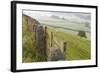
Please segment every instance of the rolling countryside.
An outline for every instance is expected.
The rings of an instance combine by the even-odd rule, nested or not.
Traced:
[[[65,61],[82,60],[86,60],[91,59],[91,33],[90,28],[91,30],[90,21],[90,14],[88,13],[76,13],[68,12],[64,13],[54,12],[50,12],[32,11],[24,11],[22,15],[22,45],[23,49],[22,58],[23,63],[39,62],[56,61]]]

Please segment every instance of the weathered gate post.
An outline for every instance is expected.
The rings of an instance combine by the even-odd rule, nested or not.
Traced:
[[[47,55],[46,48],[47,50],[46,45],[45,35],[46,35],[44,31],[43,26],[38,26],[36,30],[36,41],[37,49],[38,61],[47,61]]]
[[[64,58],[66,58],[66,52],[67,42],[63,42],[63,48]]]
[[[51,32],[51,43],[50,45],[52,48],[53,44],[53,32]]]
[[[44,41],[46,46],[45,46],[47,49],[47,27],[45,25],[44,32]]]

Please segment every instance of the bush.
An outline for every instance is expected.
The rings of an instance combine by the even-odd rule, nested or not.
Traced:
[[[78,36],[85,37],[86,39],[86,35],[85,31],[80,31],[82,30],[78,31]]]

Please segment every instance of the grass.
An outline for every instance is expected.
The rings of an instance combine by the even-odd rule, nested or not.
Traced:
[[[62,40],[67,42],[66,53],[66,60],[83,60],[90,59],[91,54],[90,56],[91,51],[90,53],[91,50],[90,47],[91,49],[90,45],[90,41],[86,39],[76,35],[74,35],[67,33],[59,31],[56,32],[56,37]],[[55,32],[55,29],[48,29],[48,31],[53,32]]]
[[[23,16],[23,20],[22,29],[22,43],[23,47],[23,51],[22,55],[23,53],[22,58],[23,56],[22,61],[28,63],[26,62],[31,62],[35,61],[35,53],[36,47],[34,43],[34,39],[32,38],[32,34],[29,30],[29,26],[27,21],[27,17],[25,16]]]
[[[35,37],[35,33],[31,31],[31,27],[33,27],[31,23],[39,25],[38,23],[34,23],[37,21],[33,20],[33,23],[31,19],[29,19],[31,18],[25,15],[23,15],[23,19],[22,23],[23,21],[22,28],[22,62],[25,63],[37,62],[41,62],[45,61],[47,56],[43,56],[38,53],[38,49],[36,45],[36,41],[34,35]]]

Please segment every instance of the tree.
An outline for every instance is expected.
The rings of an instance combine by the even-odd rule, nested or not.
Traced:
[[[79,32],[78,30],[78,36],[84,37],[87,38],[86,35],[85,31],[80,30]]]
[[[90,23],[89,22],[85,22],[85,27],[90,28]]]

